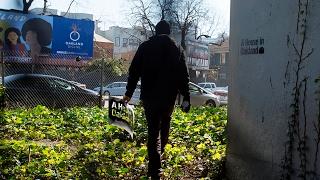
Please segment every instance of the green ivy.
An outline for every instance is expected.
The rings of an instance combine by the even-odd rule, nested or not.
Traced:
[[[4,118],[0,123],[0,158],[0,179],[84,179],[146,179],[147,167],[147,132],[145,118],[142,108],[136,107],[135,112],[136,119],[134,126],[134,140],[131,140],[129,134],[118,128],[110,125],[107,120],[107,109],[91,108],[77,108],[53,110],[40,106],[30,109],[23,108],[4,111]],[[224,171],[224,164],[226,144],[225,128],[227,121],[226,108],[199,107],[191,109],[190,113],[186,114],[177,108],[172,117],[172,125],[169,143],[165,148],[163,166],[165,179],[177,179],[178,177],[195,178],[222,178]]]

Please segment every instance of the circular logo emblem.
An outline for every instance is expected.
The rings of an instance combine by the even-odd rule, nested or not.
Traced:
[[[80,38],[80,34],[76,31],[72,31],[70,34],[70,39],[73,41],[78,41]]]

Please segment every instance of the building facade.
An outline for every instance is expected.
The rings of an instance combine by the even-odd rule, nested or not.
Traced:
[[[132,60],[136,51],[141,43],[146,40],[149,36],[146,31],[142,28],[137,27],[133,28],[126,28],[117,26],[113,26],[108,29],[109,30],[103,31],[98,28],[96,28],[96,33],[114,42],[114,57],[119,59],[121,58],[130,61]]]
[[[210,58],[209,69],[214,73],[212,73],[214,80],[214,81],[217,85],[218,86],[226,86],[228,85],[227,81],[228,69],[228,64],[230,60],[229,49],[229,39],[226,39],[221,45],[211,44],[209,44]]]

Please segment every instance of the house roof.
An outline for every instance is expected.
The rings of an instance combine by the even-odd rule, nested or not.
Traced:
[[[113,42],[109,40],[98,34],[94,33],[94,41],[98,42],[111,43],[113,44]]]

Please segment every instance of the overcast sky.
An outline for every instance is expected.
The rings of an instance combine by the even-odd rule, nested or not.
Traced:
[[[94,20],[98,19],[103,21],[100,25],[102,29],[106,29],[110,26],[114,26],[115,25],[129,27],[130,25],[128,22],[128,15],[130,12],[130,6],[131,0],[75,0],[74,4],[71,7],[70,12],[83,13],[89,13],[94,15]],[[230,0],[204,0],[205,5],[209,8],[210,12],[214,14],[217,20],[218,18],[220,24],[217,31],[224,31],[229,32],[230,14]],[[69,5],[72,0],[48,0],[50,7],[48,8],[57,9],[60,11],[66,11]],[[14,0],[0,0],[1,8],[13,8],[11,4]],[[39,7],[43,7],[43,0],[35,0],[31,8]]]

